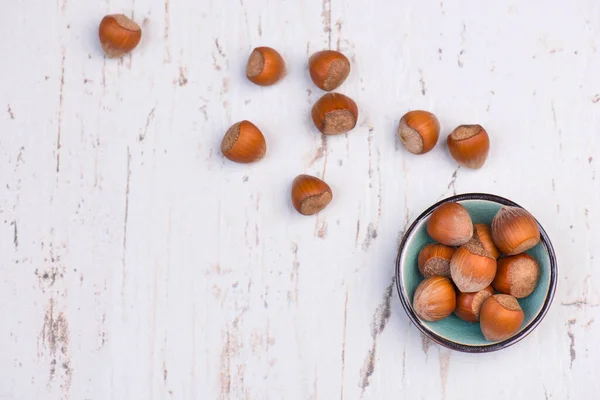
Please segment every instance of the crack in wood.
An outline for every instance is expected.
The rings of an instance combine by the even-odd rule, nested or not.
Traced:
[[[61,75],[59,87],[59,103],[58,114],[57,129],[56,152],[56,173],[58,174],[60,170],[60,161],[61,139],[62,124],[63,106],[64,93],[65,75],[65,50],[63,47],[62,51],[61,68]],[[58,181],[58,175],[56,180]]]
[[[448,377],[449,367],[449,363],[451,355],[451,351],[440,348],[438,358],[439,356],[439,371],[441,384],[442,394],[442,400],[446,399],[446,389]]]
[[[375,311],[371,325],[372,346],[367,355],[360,371],[360,377],[359,386],[361,389],[361,397],[365,392],[370,383],[370,378],[374,372],[376,362],[377,340],[378,338],[384,330],[391,316],[391,299],[394,285],[396,280],[394,276],[384,292],[382,302]]]
[[[575,341],[575,337],[573,332],[572,331],[572,326],[576,323],[576,319],[570,319],[567,323],[568,328],[567,333],[568,336],[570,340],[569,350],[570,362],[569,368],[572,369],[574,361],[576,360]]]
[[[149,113],[147,117],[144,129],[139,135],[138,139],[141,143],[144,140],[147,134],[150,124],[153,122],[154,118],[155,111],[155,107],[153,107]]]
[[[170,48],[169,44],[170,28],[170,0],[164,0],[164,27],[163,36],[165,44],[165,50],[164,63],[170,63],[171,59]]]
[[[341,361],[342,365],[341,367],[340,390],[340,399],[343,400],[344,396],[344,387],[345,369],[346,359],[345,361],[346,349],[347,326],[348,304],[348,291],[347,287],[345,292],[344,313],[343,321],[342,338]]]
[[[7,111],[11,120],[14,120],[15,119],[15,115],[12,109],[10,104],[8,104],[7,109]]]
[[[128,224],[129,204],[130,184],[131,176],[131,153],[129,147],[127,149],[127,177],[125,191],[124,217],[123,226],[122,254],[122,280],[121,295],[124,296],[126,283],[126,270],[127,265],[126,261],[127,243],[127,232]]]
[[[332,19],[331,14],[331,0],[322,0],[322,13],[321,13],[323,28],[324,31],[327,35],[327,39],[328,49],[332,49],[331,48],[332,31],[331,26]]]
[[[419,74],[419,82],[421,90],[420,90],[422,95],[425,96],[427,92],[426,82],[425,81],[422,69],[419,68],[418,70]]]
[[[362,247],[363,251],[367,252],[369,248],[372,243],[372,241],[376,239],[378,236],[378,232],[375,224],[373,223],[369,223],[365,237],[363,241]]]
[[[15,220],[14,219],[12,223],[13,227],[13,242],[15,249],[15,251],[17,251],[19,246],[18,231],[17,221]]]
[[[44,316],[44,322],[38,338],[38,355],[42,356],[45,349],[49,351],[50,362],[49,377],[47,385],[49,389],[57,373],[57,366],[61,369],[62,381],[59,386],[67,396],[70,389],[72,378],[72,374],[71,361],[69,353],[69,346],[70,340],[69,325],[65,313],[61,312],[55,315],[55,300],[51,297]]]

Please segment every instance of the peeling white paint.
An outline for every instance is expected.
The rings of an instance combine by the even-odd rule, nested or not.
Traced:
[[[465,2],[403,0],[382,2],[327,0],[310,2],[153,0],[118,2],[7,2],[0,43],[4,56],[0,67],[0,308],[0,399],[356,399],[360,398],[469,399],[488,393],[492,398],[529,399],[585,399],[600,389],[596,373],[600,368],[600,272],[597,263],[600,235],[600,182],[595,178],[600,158],[600,19],[600,3],[590,0]],[[469,191],[492,192],[512,199],[532,211],[550,233],[559,259],[559,283],[553,306],[540,326],[522,342],[502,352],[475,356],[451,352],[423,339],[407,319],[390,284],[399,236],[421,211],[442,197]],[[359,106],[359,122],[349,134],[323,139],[310,121],[310,107],[324,93],[312,85],[306,69],[308,54],[324,48],[341,48],[352,62],[352,73],[338,90],[353,98]],[[460,123],[481,123],[491,135],[492,149],[487,163],[481,171],[459,170],[445,149],[445,135]],[[122,60],[105,60],[95,36],[101,16],[117,11],[133,16],[145,29],[139,48]],[[444,129],[439,145],[424,157],[405,152],[396,138],[397,121],[407,110],[419,108],[435,111]],[[236,165],[220,157],[219,143],[228,126],[241,119],[253,120],[263,131],[269,145],[266,158],[253,165]],[[315,218],[297,215],[288,199],[291,182],[301,172],[325,178],[335,194],[332,203]],[[250,50],[263,44],[278,49],[288,63],[288,76],[274,87],[261,88],[246,81],[243,70]]]

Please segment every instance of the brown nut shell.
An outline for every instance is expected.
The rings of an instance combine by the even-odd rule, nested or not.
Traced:
[[[315,125],[320,132],[326,135],[333,135],[345,133],[353,129],[356,125],[358,117],[358,109],[356,103],[348,97],[339,93],[327,93],[318,100],[314,105],[312,109],[312,118]]]
[[[102,48],[108,58],[118,58],[131,51],[138,45],[141,39],[142,32],[138,24],[125,15],[120,14],[106,15],[102,20],[99,26],[99,37]]]
[[[540,273],[539,266],[535,259],[527,254],[523,253],[517,255],[504,257],[498,260],[497,271],[496,275],[492,284],[496,291],[505,294],[509,294],[517,298],[524,298],[530,295],[536,289],[539,279]]]
[[[477,238],[484,248],[493,258],[497,259],[500,257],[501,253],[493,242],[491,234],[491,227],[485,224],[474,224],[474,234],[473,236]]]
[[[518,332],[524,321],[524,314],[518,302],[513,296],[502,294],[497,294],[488,298],[484,303],[480,311],[480,327],[485,338],[489,341],[499,341],[508,339]]]
[[[398,137],[405,148],[410,152],[414,154],[424,154],[432,150],[438,141],[440,130],[440,124],[436,116],[429,112],[421,110],[415,110],[407,113],[400,119],[398,130]]]
[[[456,294],[453,286],[448,278],[439,276],[433,276],[423,280],[417,287],[413,299],[413,308],[416,314],[421,318],[427,321],[436,321],[444,318],[451,314],[455,309],[456,305]]]
[[[477,240],[472,240],[457,249],[452,258],[450,264],[451,277],[457,288],[462,292],[478,292],[491,284],[496,273],[497,264],[495,259],[489,254]]]
[[[346,79],[350,72],[350,63],[347,57],[338,51],[330,50],[325,50],[314,53],[309,59],[309,72],[312,80],[316,86],[323,90],[330,91],[335,89],[341,85]]]
[[[426,278],[437,275],[441,276],[450,277],[450,261],[455,251],[454,247],[451,247],[436,243],[432,243],[423,247],[419,253],[418,258],[418,267],[421,274],[424,278]]]
[[[221,151],[225,157],[232,161],[240,163],[249,163],[257,161],[263,158],[266,153],[266,142],[262,133],[252,122],[244,120],[231,126],[224,136],[221,145]]]
[[[532,248],[538,244],[540,240],[540,234],[539,227],[536,220],[529,212],[522,208],[518,207],[503,206],[494,217],[491,227],[492,238],[498,249],[507,255],[515,255],[526,251]]]
[[[249,80],[254,83],[261,86],[269,86],[275,84],[286,75],[286,65],[281,55],[275,50],[269,47],[257,47],[252,52],[249,57],[246,67],[246,75]]]
[[[473,224],[470,216],[465,207],[458,203],[452,202],[446,202],[437,207],[432,213],[427,224],[427,231],[431,238],[440,243],[449,246],[459,246],[468,242],[473,237]]]
[[[479,125],[460,125],[448,135],[447,140],[448,148],[452,157],[462,166],[474,169],[478,169],[482,167],[487,159],[490,146],[490,141],[487,132]]]
[[[485,300],[494,294],[494,289],[490,286],[487,287],[477,292],[471,293],[465,293],[461,292],[457,293],[457,306],[454,313],[462,320],[470,322],[478,322],[479,318],[480,310]]]
[[[296,177],[292,184],[291,196],[293,205],[298,212],[304,215],[312,215],[324,209],[331,201],[333,196],[329,185],[320,179],[313,176],[303,174]]]

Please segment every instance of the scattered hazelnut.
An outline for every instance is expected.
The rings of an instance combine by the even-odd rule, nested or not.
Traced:
[[[427,111],[415,110],[407,113],[401,118],[398,129],[398,135],[404,147],[410,152],[414,154],[423,154],[428,152],[434,147],[438,140],[440,129],[440,123],[435,115]]]
[[[258,47],[254,49],[249,57],[246,68],[246,77],[252,82],[258,85],[265,86],[269,86],[274,84],[284,77],[286,73],[286,66],[284,61],[280,54],[275,50],[269,47]]]
[[[535,289],[538,283],[540,272],[538,264],[535,259],[527,254],[523,253],[517,255],[505,257],[498,260],[497,271],[496,275],[492,284],[496,291],[505,294],[509,294],[517,298],[524,298],[530,295]]]
[[[233,125],[229,129],[225,134],[221,144],[221,151],[225,157],[232,161],[240,163],[249,163],[257,161],[263,158],[266,152],[266,144],[265,139],[262,133],[254,124],[249,121],[244,120]]]
[[[309,70],[311,78],[316,86],[323,90],[329,91],[333,90],[342,84],[350,73],[350,63],[347,57],[337,51],[329,50],[325,50],[314,53],[309,59]]]
[[[519,207],[515,207],[503,206],[494,217],[491,227],[492,238],[498,249],[507,255],[513,255],[521,253],[532,248],[538,244],[540,240],[540,231],[536,220],[529,212]]]
[[[427,321],[436,321],[444,318],[451,314],[455,309],[456,305],[456,294],[453,286],[448,278],[439,276],[433,276],[424,280],[417,286],[413,300],[413,307],[417,315],[421,318]]]
[[[489,225],[483,224],[474,224],[474,237],[477,237],[483,246],[485,250],[491,254],[493,258],[498,259],[501,254],[493,242],[491,234],[491,230]]]
[[[451,277],[458,289],[462,292],[476,292],[481,290],[490,285],[494,278],[496,271],[496,261],[483,247],[479,241],[474,239],[457,249],[452,258],[450,264]]]
[[[513,296],[502,294],[498,294],[490,297],[485,301],[480,311],[480,327],[485,338],[490,341],[495,341],[506,340],[515,334],[520,328],[524,320],[524,314],[517,300]]]
[[[292,184],[292,189],[291,196],[293,205],[298,212],[304,215],[312,215],[324,209],[332,200],[332,192],[329,186],[322,180],[313,176],[305,175],[299,175],[294,180]]]
[[[460,204],[453,202],[447,202],[442,204],[434,210],[429,219],[427,225],[427,231],[431,238],[440,243],[449,246],[459,246],[468,242],[473,237],[473,224],[470,216],[465,207]]]
[[[479,320],[480,310],[485,300],[494,294],[494,289],[490,286],[487,287],[477,292],[471,293],[463,293],[461,292],[457,293],[457,306],[454,313],[462,320],[470,322],[478,322]]]
[[[436,243],[432,243],[423,247],[419,253],[418,258],[418,268],[424,278],[428,278],[437,275],[448,277],[450,277],[450,261],[455,251],[455,249],[451,247]]]
[[[137,46],[141,39],[141,29],[138,24],[123,14],[106,15],[102,20],[99,26],[99,37],[101,45],[107,57],[112,58],[117,58],[131,51]]]
[[[335,93],[327,93],[318,100],[314,105],[312,109],[312,118],[315,125],[322,134],[329,135],[341,134],[349,131],[354,128],[357,122],[358,114],[358,109],[356,103],[351,99],[343,94]]]
[[[460,125],[450,133],[447,139],[448,148],[453,158],[462,166],[474,169],[478,169],[482,167],[486,160],[489,152],[490,143],[488,133],[479,125]]]

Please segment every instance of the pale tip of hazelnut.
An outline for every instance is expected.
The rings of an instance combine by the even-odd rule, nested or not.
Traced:
[[[350,72],[350,67],[349,63],[342,60],[336,60],[331,63],[330,68],[323,82],[323,90],[329,91],[337,88],[348,76]]]
[[[356,119],[354,115],[348,110],[335,110],[327,113],[324,117],[323,121],[325,134],[336,134],[342,132],[346,132],[354,128],[356,124]]]
[[[246,75],[251,78],[255,77],[261,74],[264,68],[264,58],[262,54],[258,51],[254,50],[249,57],[246,69]]]
[[[403,145],[410,153],[417,154],[421,154],[423,150],[423,139],[417,131],[406,124],[401,122],[399,128],[399,136],[401,141]]]
[[[237,141],[239,137],[240,133],[240,127],[243,122],[237,122],[228,129],[225,134],[221,144],[221,149],[223,153],[229,152],[234,145]]]

